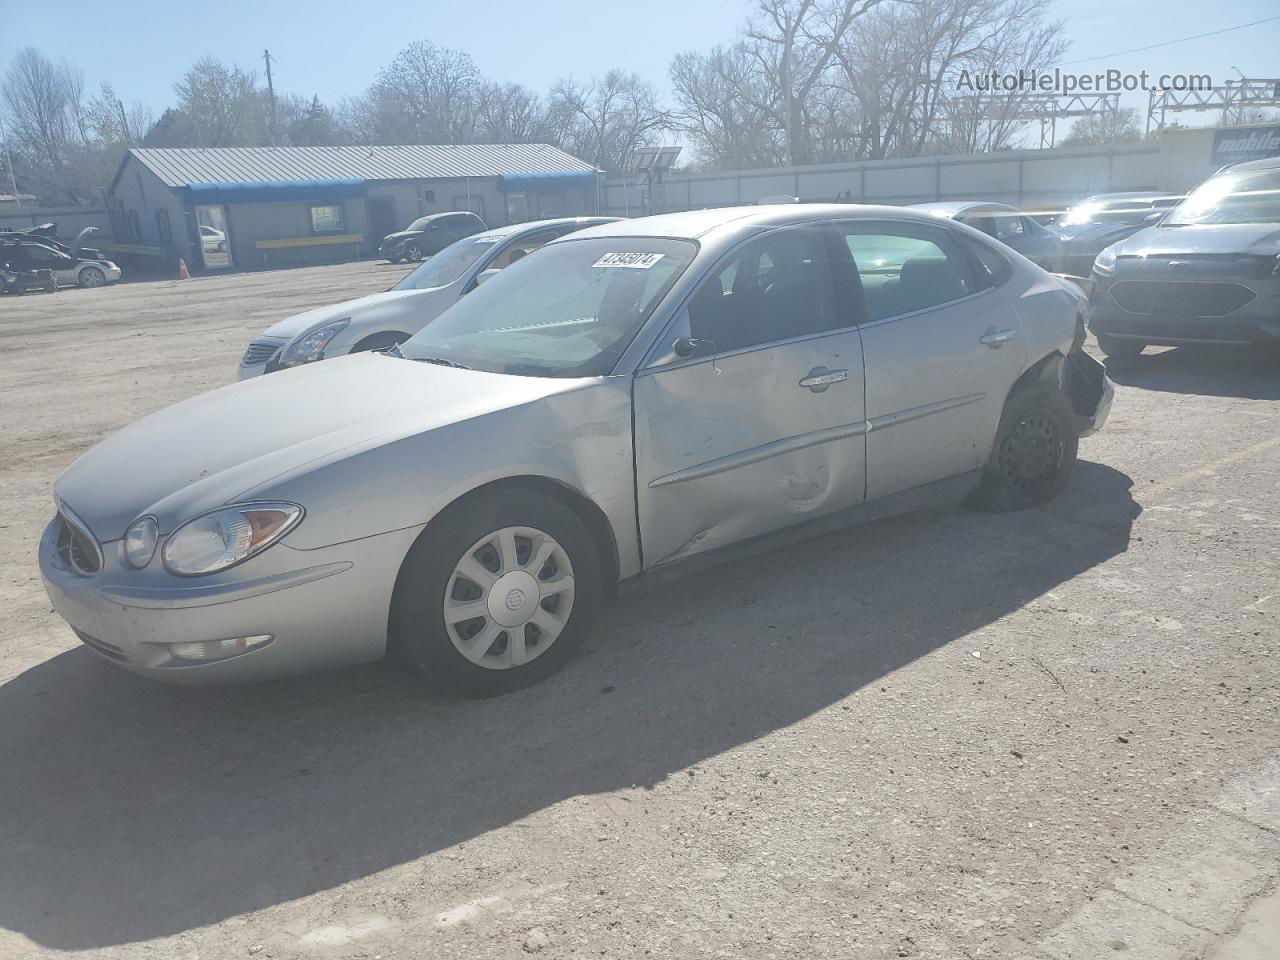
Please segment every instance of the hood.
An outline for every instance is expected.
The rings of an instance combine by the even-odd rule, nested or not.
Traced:
[[[263,336],[279,338],[289,341],[318,325],[331,321],[353,317],[358,314],[364,319],[369,319],[379,311],[404,299],[427,292],[416,290],[391,290],[332,305],[323,306],[288,318],[273,325],[263,332]]]
[[[1258,223],[1254,224],[1226,224],[1148,227],[1123,240],[1113,248],[1117,256],[1144,256],[1204,254],[1243,254],[1280,255],[1280,223]]]
[[[154,513],[164,534],[191,516],[236,499],[245,492],[308,464],[325,462],[336,455],[364,449],[571,389],[577,380],[520,377],[451,368],[363,352],[244,381],[206,393],[157,412],[112,435],[76,460],[55,483],[55,494],[72,508],[102,542],[118,539],[139,514]]]
[[[381,243],[384,246],[390,242],[407,239],[407,238],[420,236],[422,232],[405,230],[389,234],[384,237]]]

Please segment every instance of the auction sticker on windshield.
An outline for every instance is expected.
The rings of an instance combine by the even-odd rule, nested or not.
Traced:
[[[663,258],[664,254],[658,253],[618,252],[604,254],[594,263],[592,267],[612,267],[642,269],[649,269]]]

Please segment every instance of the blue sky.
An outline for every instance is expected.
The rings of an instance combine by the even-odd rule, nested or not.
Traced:
[[[224,0],[199,4],[133,0],[107,5],[0,0],[0,70],[20,47],[31,44],[54,59],[65,58],[83,69],[91,89],[102,79],[112,79],[126,104],[139,99],[158,112],[171,101],[172,83],[204,53],[260,70],[263,47],[272,50],[277,89],[334,100],[361,91],[405,43],[419,38],[468,51],[486,76],[503,81],[519,81],[541,91],[564,74],[584,78],[616,66],[641,73],[665,92],[668,63],[679,51],[707,48],[732,38],[753,0],[647,0],[629,5],[569,0],[488,0],[484,3],[434,2],[385,3],[330,0]],[[1275,16],[1275,0],[1238,0],[1230,4],[1193,0],[1139,2],[1112,0],[1055,0],[1056,16],[1068,19],[1069,62]],[[1145,52],[1115,56],[1069,69],[1210,73],[1216,82],[1236,76],[1233,66],[1250,76],[1280,76],[1280,22]],[[1145,107],[1145,95],[1126,102]]]

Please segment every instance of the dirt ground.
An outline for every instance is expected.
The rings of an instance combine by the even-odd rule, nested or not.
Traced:
[[[943,510],[883,521],[627,596],[605,613],[587,653],[550,681],[499,700],[460,703],[433,699],[383,665],[227,691],[168,688],[121,672],[83,648],[48,607],[34,556],[57,474],[97,439],[152,410],[231,380],[251,336],[292,312],[389,287],[405,268],[363,263],[0,299],[0,957],[213,958],[606,956],[631,957],[1086,958],[1100,911],[1144,906],[1164,932],[1111,934],[1096,949],[1136,957],[1190,957],[1232,926],[1246,902],[1273,889],[1280,862],[1264,823],[1240,856],[1255,866],[1236,901],[1184,922],[1170,918],[1150,865],[1238,828],[1220,799],[1272,764],[1280,734],[1280,362],[1247,353],[1153,352],[1113,370],[1118,395],[1107,431],[1084,442],[1068,493],[1046,509],[1002,516]]]

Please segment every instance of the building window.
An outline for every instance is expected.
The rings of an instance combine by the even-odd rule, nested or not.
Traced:
[[[160,241],[165,244],[171,243],[172,238],[172,233],[170,219],[168,210],[164,208],[159,208],[156,212],[157,229]]]
[[[345,228],[343,210],[340,204],[332,205],[312,205],[310,209],[311,227],[313,233],[321,234],[332,233],[343,233]]]

